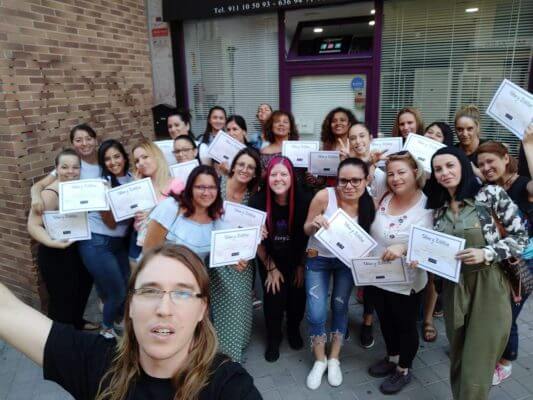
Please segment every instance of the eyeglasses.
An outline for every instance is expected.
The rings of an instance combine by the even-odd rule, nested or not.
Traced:
[[[133,294],[138,296],[138,298],[145,302],[154,304],[159,302],[163,299],[164,295],[168,293],[172,302],[176,305],[181,305],[189,302],[195,298],[201,298],[205,296],[200,293],[193,292],[189,290],[179,289],[167,291],[161,289],[148,287],[143,287],[141,288],[131,290]]]
[[[218,189],[218,187],[216,186],[210,186],[198,185],[194,185],[193,188],[201,192],[212,191],[217,191]]]
[[[353,187],[358,187],[361,183],[364,180],[360,178],[353,178],[349,179],[341,178],[339,179],[338,180],[337,185],[342,188],[347,187],[347,186],[349,182],[352,186]]]
[[[176,150],[174,150],[171,152],[175,155],[179,155],[183,153],[186,153],[193,150],[192,146],[191,148],[187,148]]]
[[[244,169],[249,171],[253,171],[256,169],[255,165],[245,164],[247,163],[241,162],[237,162],[235,166],[240,169]]]

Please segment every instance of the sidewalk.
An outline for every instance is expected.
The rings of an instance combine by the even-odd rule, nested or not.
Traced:
[[[324,377],[321,387],[315,391],[308,390],[305,386],[305,378],[312,364],[312,360],[309,350],[294,351],[289,349],[285,340],[282,345],[280,359],[275,363],[268,363],[263,359],[264,343],[264,327],[262,311],[256,311],[254,315],[254,334],[247,353],[247,359],[244,366],[253,375],[256,384],[266,400],[298,400],[302,399],[339,400],[399,399],[406,400],[442,400],[451,399],[451,395],[448,378],[447,342],[442,319],[435,320],[440,335],[436,342],[428,344],[422,341],[413,368],[414,379],[406,389],[396,396],[383,396],[378,389],[381,379],[371,378],[366,372],[367,367],[373,362],[384,356],[384,344],[379,332],[379,327],[375,325],[376,345],[367,351],[358,345],[359,327],[361,321],[362,305],[350,304],[350,325],[351,339],[344,346],[341,358],[344,382],[339,388],[330,387]],[[17,351],[0,341],[0,400],[53,400],[72,399],[58,385],[42,380],[42,370]],[[533,303],[527,303],[523,309],[519,323],[520,341],[519,359],[514,363],[512,376],[501,385],[492,389],[489,398],[495,400],[506,400],[533,399]],[[95,315],[95,306],[93,301],[89,314]]]

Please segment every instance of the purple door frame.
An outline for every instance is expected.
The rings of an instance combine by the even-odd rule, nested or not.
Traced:
[[[290,86],[292,77],[308,75],[355,74],[366,74],[367,82],[365,119],[373,135],[377,136],[379,113],[380,71],[381,53],[381,44],[383,9],[383,0],[374,0],[375,11],[374,40],[373,56],[360,58],[312,61],[287,61],[285,43],[285,16],[283,11],[278,12],[278,41],[279,75],[279,101],[280,109],[291,110],[291,90]]]

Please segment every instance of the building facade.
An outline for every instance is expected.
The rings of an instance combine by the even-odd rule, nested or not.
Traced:
[[[476,103],[483,113],[504,77],[531,91],[531,66],[533,43],[533,2],[525,0],[456,0],[441,2],[426,0],[328,1],[234,1],[212,0],[195,7],[195,1],[187,0],[178,3],[164,0],[163,16],[171,25],[177,104],[192,111],[194,133],[203,132],[207,112],[212,105],[223,105],[229,112],[243,115],[249,123],[254,122],[257,105],[264,103],[293,112],[302,136],[307,139],[317,139],[325,113],[337,106],[346,106],[370,126],[373,134],[390,134],[396,112],[404,106],[416,106],[422,111],[425,122],[440,121],[452,122],[456,110],[463,104]],[[484,114],[482,121],[483,136],[497,138],[516,146],[514,137]]]
[[[38,305],[38,274],[33,261],[32,244],[26,229],[26,221],[30,203],[30,188],[34,181],[42,177],[53,168],[53,158],[61,148],[69,147],[68,135],[71,127],[82,122],[87,122],[95,128],[100,140],[117,137],[127,146],[143,137],[153,137],[151,110],[153,104],[151,67],[144,2],[139,0],[119,1],[65,1],[45,0],[9,1],[0,3],[0,218],[0,281],[9,285],[16,294],[30,304]]]

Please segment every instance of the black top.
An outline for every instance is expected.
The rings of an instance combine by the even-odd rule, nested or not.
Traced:
[[[473,154],[467,155],[467,157],[476,167],[478,166],[477,161],[478,163],[478,154],[477,150],[472,153]],[[481,139],[480,137],[479,141],[479,145],[478,146],[488,141],[485,139]],[[456,144],[456,147],[462,148],[459,141],[459,143]]]
[[[110,366],[116,345],[116,340],[106,340],[103,336],[74,330],[71,326],[54,322],[45,346],[43,368],[45,379],[55,381],[67,391],[76,399],[85,400],[93,400],[97,392],[99,383],[107,370]],[[214,372],[208,384],[200,393],[199,400],[236,400],[240,399],[251,400],[263,399],[253,384],[253,378],[237,363],[225,360],[225,356],[219,355],[215,360],[213,367]],[[151,377],[142,371],[136,382],[127,395],[126,400],[173,400],[175,392],[169,379],[162,379]]]
[[[278,267],[283,268],[293,268],[299,265],[303,265],[304,256],[308,239],[303,230],[303,226],[306,219],[309,206],[311,199],[311,195],[305,191],[297,190],[295,197],[295,202],[292,231],[289,228],[289,206],[280,206],[274,200],[272,203],[272,218],[273,230],[263,242],[266,248],[267,253],[271,256]],[[264,189],[254,195],[250,200],[249,205],[254,208],[264,211],[266,211],[266,194]]]
[[[509,196],[518,207],[523,215],[523,218],[526,222],[526,228],[528,231],[530,237],[533,236],[533,203],[528,200],[528,195],[527,186],[530,180],[527,177],[519,176],[513,183],[507,191],[507,193]]]
[[[519,149],[518,162],[518,174],[521,176],[531,179],[531,175],[530,174],[527,160],[525,156],[524,148],[522,143]]]

